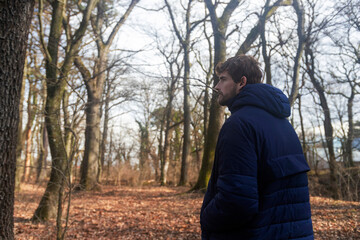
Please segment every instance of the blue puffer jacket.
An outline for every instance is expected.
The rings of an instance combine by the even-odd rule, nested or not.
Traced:
[[[309,167],[303,155],[301,144],[293,128],[286,118],[290,115],[290,106],[287,97],[278,89],[266,84],[249,84],[244,87],[238,95],[231,100],[228,106],[232,114],[225,122],[219,134],[212,173],[201,211],[202,239],[237,240],[245,239],[262,240],[272,240],[291,239],[306,240],[313,239],[313,232],[310,207],[307,174]]]

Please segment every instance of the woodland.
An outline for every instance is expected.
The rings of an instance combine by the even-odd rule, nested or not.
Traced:
[[[0,8],[0,239],[200,239],[199,214],[203,196],[210,177],[218,134],[223,123],[231,114],[216,102],[217,95],[213,89],[219,80],[213,68],[229,57],[242,54],[252,55],[259,61],[264,74],[263,82],[281,89],[289,98],[292,113],[289,119],[300,139],[305,157],[312,171],[308,172],[315,239],[360,239],[360,2],[356,0],[265,0],[258,1],[220,0],[1,0]]]

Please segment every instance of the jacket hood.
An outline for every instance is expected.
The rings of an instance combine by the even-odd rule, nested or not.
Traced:
[[[267,84],[260,84],[248,84],[241,90],[239,94],[234,97],[227,105],[231,113],[233,113],[240,108],[247,105],[258,107],[263,109],[275,116],[279,118],[285,118],[290,116],[291,111],[290,104],[288,99],[283,92],[279,89]]]

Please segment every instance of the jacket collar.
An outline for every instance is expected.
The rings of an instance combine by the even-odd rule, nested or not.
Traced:
[[[233,98],[229,100],[227,106],[232,114],[242,107],[248,105],[258,107],[263,109],[275,116],[281,118],[285,118],[290,116],[291,110],[289,100],[281,90],[270,85],[266,84],[258,83],[260,84],[248,84]]]

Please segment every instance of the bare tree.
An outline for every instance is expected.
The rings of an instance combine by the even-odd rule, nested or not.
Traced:
[[[103,128],[100,149],[100,157],[101,171],[98,171],[98,180],[99,182],[104,168],[105,160],[105,155],[109,149],[108,144],[107,138],[108,140],[109,122],[118,115],[112,116],[111,117],[110,113],[113,108],[118,106],[132,99],[134,94],[130,86],[124,86],[120,80],[119,82],[119,76],[123,75],[127,70],[127,68],[123,66],[118,66],[120,67],[109,68],[106,70],[105,89],[104,87],[102,114],[104,119],[103,122]],[[122,86],[126,90],[120,90]]]
[[[184,67],[183,84],[184,100],[183,104],[184,114],[184,137],[182,154],[181,169],[181,173],[179,183],[180,186],[185,185],[187,181],[188,158],[190,145],[190,126],[191,121],[190,104],[189,100],[190,96],[190,78],[189,80],[190,72],[190,60],[189,56],[191,48],[191,33],[197,25],[201,23],[202,19],[196,22],[191,22],[191,18],[190,20],[192,6],[194,1],[193,0],[189,0],[185,9],[185,30],[183,36],[176,22],[174,16],[173,11],[168,1],[164,0],[169,13],[173,28],[178,39],[183,49],[184,55]]]
[[[337,175],[336,171],[337,167],[335,156],[333,141],[333,127],[331,121],[331,116],[330,111],[325,94],[325,90],[323,85],[320,83],[324,80],[319,81],[316,75],[316,69],[315,56],[313,52],[313,46],[308,37],[308,40],[305,49],[305,54],[307,71],[311,81],[319,96],[320,102],[324,115],[324,120],[325,138],[326,144],[328,151],[329,156],[330,178],[330,184],[332,193],[334,198],[339,199],[340,195],[339,189],[337,183]]]
[[[291,40],[286,38],[283,33],[278,28],[276,21],[275,22],[275,28],[278,33],[277,40],[273,46],[269,46],[266,37],[267,32],[266,29],[266,22],[270,20],[270,18],[273,14],[277,7],[282,5],[285,6],[291,4],[287,1],[277,1],[274,5],[270,6],[270,0],[267,0],[263,9],[263,13],[259,17],[259,23],[258,23],[261,40],[261,50],[265,66],[266,84],[272,84],[271,63],[271,52],[276,51],[279,46],[282,47]],[[292,75],[292,83],[291,92],[289,98],[291,105],[293,105],[297,97],[299,89],[299,75],[301,59],[304,47],[304,11],[302,6],[299,1],[295,0],[296,1],[292,1],[292,6],[294,10],[297,17],[297,36],[298,40],[297,43],[296,54],[293,58]],[[275,36],[274,31],[268,31],[270,35]],[[271,47],[269,51],[267,51],[267,47]]]
[[[88,76],[83,75],[87,91],[86,118],[85,145],[84,158],[81,164],[81,175],[80,182],[81,188],[88,190],[98,188],[99,176],[101,175],[99,171],[100,151],[100,117],[101,102],[106,76],[106,69],[108,66],[108,62],[109,52],[116,35],[125,22],[135,6],[140,0],[132,0],[124,14],[119,19],[116,24],[112,29],[110,34],[105,40],[104,37],[105,24],[108,19],[106,16],[106,1],[100,0],[97,6],[97,14],[93,18],[92,25],[95,35],[98,56],[95,63],[94,72],[90,78],[89,74],[89,70],[85,69],[85,65],[78,67],[80,71],[86,71]],[[76,65],[79,66],[79,61]]]
[[[351,59],[350,61],[347,61],[342,57],[340,55],[339,60],[343,62],[341,68],[336,66],[332,69],[330,71],[331,76],[336,80],[335,84],[344,84],[348,85],[349,93],[345,93],[340,91],[332,91],[331,93],[341,96],[346,99],[348,131],[344,134],[345,138],[344,149],[344,154],[343,158],[345,166],[350,167],[354,167],[353,152],[354,126],[354,113],[353,108],[356,95],[360,94],[359,90],[360,86],[359,77],[357,73],[360,68],[355,65],[359,65]],[[340,73],[343,76],[339,76]]]
[[[67,1],[56,0],[51,3],[52,9],[50,29],[47,46],[43,35],[41,37],[41,41],[46,60],[46,73],[47,95],[45,110],[45,122],[48,134],[50,151],[52,158],[52,164],[50,178],[43,196],[36,210],[32,219],[34,221],[44,221],[56,216],[56,209],[58,201],[58,194],[61,189],[61,185],[68,158],[64,139],[64,135],[61,124],[61,105],[67,83],[67,78],[72,66],[73,60],[79,48],[86,31],[89,21],[91,13],[97,3],[98,0],[89,0],[83,12],[83,16],[78,27],[74,33],[70,33],[70,23],[67,22],[68,18],[64,18],[64,14]],[[60,43],[63,32],[63,23],[65,23],[66,35],[68,37],[65,49],[65,55],[61,65],[59,62],[59,51]],[[42,14],[42,0],[39,1],[39,11],[40,33],[43,34],[41,20]]]
[[[347,100],[347,107],[348,129],[346,136],[344,154],[344,161],[346,166],[354,167],[353,156],[354,123],[354,111],[353,113],[354,102],[356,95],[360,94],[359,90],[360,86],[359,74],[360,64],[360,52],[359,47],[356,46],[356,41],[354,35],[355,34],[360,32],[360,26],[359,19],[360,15],[359,4],[352,0],[339,1],[336,7],[337,12],[338,24],[334,24],[332,31],[328,31],[326,35],[331,38],[335,47],[339,49],[339,61],[343,64],[334,65],[330,70],[331,77],[336,80],[336,84],[347,85],[349,90],[348,93],[337,91],[332,92],[343,97]],[[337,34],[331,34],[336,31]]]
[[[181,49],[176,50],[173,42],[162,47],[158,44],[158,49],[160,53],[164,58],[165,63],[168,67],[168,71],[169,77],[164,77],[164,81],[166,84],[166,105],[164,111],[162,123],[162,128],[159,142],[161,147],[159,152],[160,158],[160,184],[164,186],[167,182],[167,175],[170,159],[170,148],[171,132],[173,131],[172,124],[173,104],[175,97],[176,90],[177,90],[183,64],[179,63],[178,59],[179,59],[181,53]],[[164,131],[164,137],[162,140],[162,131]],[[168,46],[170,48],[168,53],[166,50]]]

